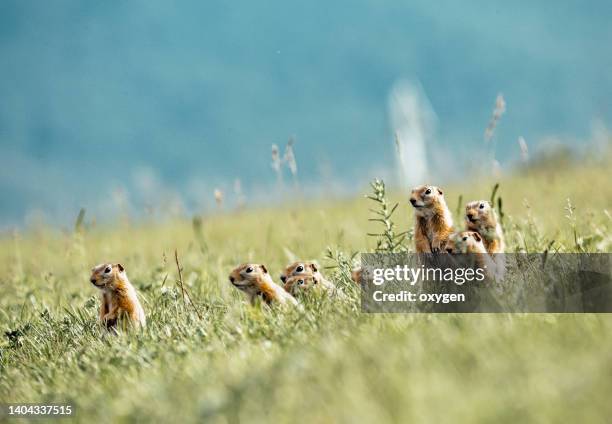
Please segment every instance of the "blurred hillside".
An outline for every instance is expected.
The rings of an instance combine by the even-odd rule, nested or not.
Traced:
[[[508,108],[497,129],[497,156],[504,167],[520,157],[516,139],[522,135],[532,148],[554,137],[578,149],[611,126],[612,56],[606,46],[612,43],[612,3],[604,1],[582,2],[472,2],[468,5],[455,2],[341,1],[323,5],[317,3],[184,1],[179,4],[157,1],[85,3],[61,0],[52,2],[5,1],[0,4],[0,156],[5,160],[0,170],[0,227],[23,222],[24,217],[39,209],[51,221],[70,222],[81,205],[99,216],[110,215],[125,207],[140,210],[153,203],[185,211],[212,208],[214,187],[230,192],[237,177],[248,202],[265,202],[276,177],[270,166],[270,144],[283,145],[294,135],[299,180],[309,193],[320,186],[333,193],[349,193],[361,189],[371,177],[395,175],[393,134],[388,111],[389,92],[403,78],[419,83],[437,119],[432,141],[450,158],[462,158],[482,147],[484,132],[498,92],[503,92]]]

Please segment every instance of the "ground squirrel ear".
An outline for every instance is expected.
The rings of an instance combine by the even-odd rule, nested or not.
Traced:
[[[437,190],[439,194],[439,195],[443,195],[443,191],[441,189],[437,188]]]
[[[310,266],[312,270],[312,271],[316,273],[318,270],[318,268],[316,264],[315,263],[311,263]]]
[[[260,265],[260,266],[264,273],[268,273],[268,272],[265,266],[264,265]]]
[[[125,270],[122,264],[118,263],[116,265],[120,272],[123,272]]]
[[[475,232],[471,234],[473,235],[473,236],[476,241],[481,242],[482,240],[482,239],[479,233]]]

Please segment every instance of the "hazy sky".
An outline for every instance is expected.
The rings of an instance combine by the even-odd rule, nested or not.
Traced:
[[[102,216],[114,213],[123,195],[136,210],[149,203],[181,201],[187,210],[197,210],[212,202],[212,188],[219,186],[230,192],[235,178],[240,178],[248,198],[263,200],[276,178],[270,164],[270,146],[294,136],[300,183],[316,188],[322,180],[348,191],[359,191],[370,177],[394,175],[393,131],[389,121],[388,96],[396,81],[404,79],[419,83],[437,118],[434,142],[452,156],[480,148],[497,92],[504,93],[508,108],[498,129],[498,155],[503,166],[518,156],[517,138],[523,135],[531,147],[554,135],[579,145],[589,139],[594,121],[612,127],[612,1],[516,2],[486,1],[473,2],[383,1],[354,0],[333,2],[121,1],[4,1],[0,3],[0,152],[4,161],[0,171],[0,227],[22,222],[33,211],[42,211],[51,221],[70,222],[82,205]]]

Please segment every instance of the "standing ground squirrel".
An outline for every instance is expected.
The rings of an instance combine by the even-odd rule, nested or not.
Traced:
[[[241,264],[230,273],[229,278],[232,285],[246,294],[251,304],[254,304],[256,297],[260,295],[267,304],[271,304],[275,303],[283,305],[297,305],[297,300],[282,287],[276,284],[272,279],[265,266],[260,264]]]
[[[466,230],[471,231],[476,231],[482,236],[484,244],[488,253],[493,254],[500,253],[504,253],[505,247],[503,232],[501,226],[498,221],[496,212],[488,201],[481,200],[469,202],[466,206],[466,217],[465,215]]]
[[[415,245],[417,253],[436,253],[443,249],[450,235],[453,231],[453,226],[452,217],[444,199],[443,191],[437,187],[433,186],[418,186],[411,191],[410,202],[415,209],[415,217],[416,219],[414,233]]]
[[[146,323],[145,313],[137,297],[136,290],[129,281],[124,268],[121,264],[101,264],[94,267],[89,281],[101,291],[101,304],[99,316],[101,322],[109,328],[117,326],[117,321],[123,316],[126,316],[131,324],[137,327],[144,327]]]

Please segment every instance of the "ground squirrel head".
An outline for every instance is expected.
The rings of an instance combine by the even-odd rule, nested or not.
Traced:
[[[91,272],[90,282],[99,289],[105,290],[112,290],[116,288],[118,280],[119,281],[126,278],[125,268],[119,263],[115,264],[106,263],[100,264],[92,268]]]
[[[423,216],[427,215],[435,208],[441,204],[445,204],[443,191],[439,188],[435,186],[422,185],[412,189],[410,199],[410,204],[414,207],[417,214]]]
[[[247,263],[245,264],[241,264],[232,271],[229,276],[229,280],[231,284],[240,290],[250,292],[256,289],[259,284],[263,281],[273,282],[272,281],[271,277],[264,265],[252,263]]]
[[[466,210],[465,219],[467,228],[474,231],[486,225],[494,224],[496,223],[495,212],[490,202],[483,200],[469,202],[466,206]]]
[[[317,277],[321,278],[318,265],[314,262],[295,262],[287,266],[285,270],[281,273],[280,278],[283,283],[286,283],[287,279],[292,276],[301,275],[306,275],[311,274]]]
[[[310,290],[318,287],[319,283],[318,279],[312,274],[301,274],[299,275],[289,276],[286,280],[284,286],[285,290],[293,295],[297,295],[298,293]]]
[[[472,231],[462,231],[464,232],[453,233],[450,237],[446,244],[445,249],[447,253],[456,254],[483,253],[487,253],[483,243],[482,238],[479,233]]]

